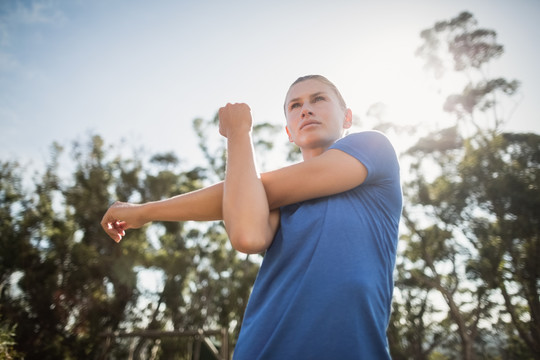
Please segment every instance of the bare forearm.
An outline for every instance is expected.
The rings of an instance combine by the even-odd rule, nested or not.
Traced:
[[[145,222],[158,221],[206,221],[219,220],[223,219],[222,211],[223,181],[214,185],[202,189],[163,200],[151,202],[142,205],[142,211]]]
[[[228,139],[228,149],[227,168],[223,196],[223,215],[229,237],[235,248],[246,252],[261,251],[267,246],[266,230],[268,226],[269,212],[268,203],[264,186],[256,170],[253,149],[250,135],[248,133]]]
[[[127,229],[139,228],[149,222],[156,221],[186,221],[190,220],[201,221],[205,221],[218,220],[222,219],[222,209],[223,183],[219,183],[209,187],[196,191],[176,196],[168,199],[140,204],[133,204],[122,202],[116,202],[108,209],[101,221],[101,225],[104,230],[111,238],[117,242],[121,241],[124,236]]]

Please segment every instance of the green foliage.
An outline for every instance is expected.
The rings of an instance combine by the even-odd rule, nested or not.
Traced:
[[[50,159],[43,174],[35,176],[25,189],[22,180],[29,177],[17,162],[0,162],[0,315],[4,318],[2,336],[6,336],[5,349],[14,355],[16,350],[27,359],[69,359],[113,357],[126,358],[132,346],[141,354],[150,351],[155,342],[142,338],[107,343],[106,332],[140,330],[168,330],[225,328],[232,331],[232,339],[236,338],[250,291],[258,269],[259,257],[240,256],[229,244],[224,228],[220,222],[201,223],[153,223],[139,230],[131,230],[121,245],[110,240],[100,227],[101,218],[110,204],[117,200],[142,202],[166,198],[198,189],[204,185],[220,179],[224,172],[225,147],[223,141],[211,142],[212,134],[217,134],[217,117],[209,121],[195,120],[195,127],[201,147],[208,161],[207,166],[184,169],[182,161],[173,153],[150,154],[146,159],[136,155],[122,155],[127,151],[106,144],[100,136],[95,135],[82,142],[74,142],[68,155],[60,144],[53,144]],[[268,124],[259,124],[254,129],[255,146],[260,153],[273,148],[272,136],[276,128]],[[164,339],[158,352],[163,359],[177,355],[177,349],[173,342]],[[151,283],[146,278],[158,279]]]
[[[407,184],[405,192],[409,200],[402,217],[408,231],[402,237],[406,243],[397,266],[397,285],[405,299],[393,305],[402,317],[396,315],[391,330],[402,334],[402,341],[407,339],[407,344],[401,346],[400,353],[408,353],[416,345],[415,358],[421,353],[418,343],[429,349],[430,345],[442,346],[432,336],[437,333],[444,334],[444,330],[431,330],[420,342],[408,335],[409,329],[400,329],[400,323],[406,323],[412,333],[422,335],[426,324],[416,322],[419,316],[440,317],[440,311],[448,310],[445,321],[456,326],[462,348],[468,346],[467,358],[475,358],[481,344],[493,335],[480,325],[499,321],[507,324],[505,330],[508,341],[518,341],[522,350],[527,349],[529,356],[537,356],[539,340],[537,309],[540,309],[540,267],[537,260],[540,255],[540,194],[540,136],[533,134],[503,134],[487,140],[483,138],[466,141],[463,151],[450,150],[443,152],[423,153],[418,163],[439,164],[437,175],[430,178],[423,173],[427,167],[413,166],[415,178]],[[416,304],[411,300],[426,297],[434,290],[443,297],[437,306],[424,313],[427,304]],[[516,345],[503,341],[494,352],[508,351]],[[415,314],[411,320],[406,317]]]
[[[431,28],[423,30],[420,35],[424,43],[417,49],[416,54],[422,57],[426,60],[425,69],[433,72],[435,76],[439,78],[447,72],[449,67],[456,71],[464,71],[471,68],[478,69],[495,58],[500,57],[504,51],[504,47],[496,42],[496,33],[494,30],[477,28],[477,21],[471,13],[467,12],[463,12],[454,18],[438,22]]]
[[[471,240],[479,253],[479,258],[469,261],[467,269],[471,278],[480,279],[490,288],[501,293],[504,300],[505,308],[521,338],[534,353],[540,354],[538,326],[540,319],[537,312],[540,308],[540,265],[537,260],[540,255],[540,136],[533,134],[503,134],[477,148],[469,148],[463,170],[466,187],[477,189],[472,200],[476,207],[485,211],[484,216],[477,216],[471,223]]]
[[[424,43],[417,49],[416,54],[424,60],[424,68],[440,80],[449,75],[462,75],[464,86],[460,93],[448,95],[443,107],[444,110],[455,115],[458,120],[463,120],[466,125],[473,125],[476,131],[481,131],[490,128],[497,131],[511,113],[505,113],[505,107],[513,95],[517,94],[521,83],[516,80],[507,80],[503,78],[489,78],[487,67],[504,53],[504,47],[497,42],[497,33],[492,29],[479,28],[476,20],[472,14],[467,12],[463,12],[454,18],[435,23],[433,27],[423,30],[420,35]],[[489,123],[484,125],[479,123],[478,114],[485,113],[489,110]]]
[[[487,359],[540,358],[540,292],[539,241],[540,198],[539,193],[540,149],[539,136],[534,134],[500,134],[500,126],[509,118],[501,110],[503,103],[518,93],[519,81],[487,77],[485,69],[491,61],[503,55],[503,47],[496,42],[496,31],[479,28],[472,14],[464,12],[451,20],[438,22],[420,34],[424,42],[416,53],[425,61],[425,67],[440,79],[452,72],[465,75],[463,91],[447,96],[443,109],[455,116],[456,122],[447,128],[436,130],[422,138],[403,155],[409,166],[404,192],[406,199],[403,214],[404,225],[402,250],[396,266],[396,282],[399,296],[395,300],[389,338],[400,341],[392,343],[393,355],[398,358],[442,358]],[[483,126],[478,120],[479,115],[487,120]]]
[[[8,326],[2,322],[0,322],[0,359],[11,360],[20,358],[20,354],[14,349],[16,343],[14,339],[16,326]]]
[[[497,104],[495,95],[499,92],[510,96],[515,94],[519,88],[520,84],[517,80],[510,81],[501,78],[484,80],[476,84],[469,83],[460,94],[449,95],[443,107],[445,111],[456,114],[460,119],[472,116],[475,110],[486,111],[496,106]]]

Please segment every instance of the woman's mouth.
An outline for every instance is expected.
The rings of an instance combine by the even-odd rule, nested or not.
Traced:
[[[300,129],[301,130],[307,127],[315,125],[320,125],[320,122],[313,120],[306,120],[301,124]]]

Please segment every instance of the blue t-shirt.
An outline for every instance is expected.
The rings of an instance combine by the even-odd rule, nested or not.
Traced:
[[[360,186],[342,193],[281,207],[280,226],[271,245],[265,255],[248,304],[234,355],[236,360],[276,359],[390,359],[386,331],[390,315],[399,221],[402,208],[402,199],[398,161],[393,147],[384,135],[373,130],[349,135],[337,141],[330,149],[338,149],[358,159],[367,168],[368,176]]]

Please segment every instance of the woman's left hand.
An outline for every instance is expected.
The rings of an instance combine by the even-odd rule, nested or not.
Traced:
[[[247,133],[251,132],[252,123],[252,119],[250,107],[244,103],[238,103],[232,104],[228,103],[227,105],[219,109],[219,131],[221,135],[229,139],[238,134]]]

